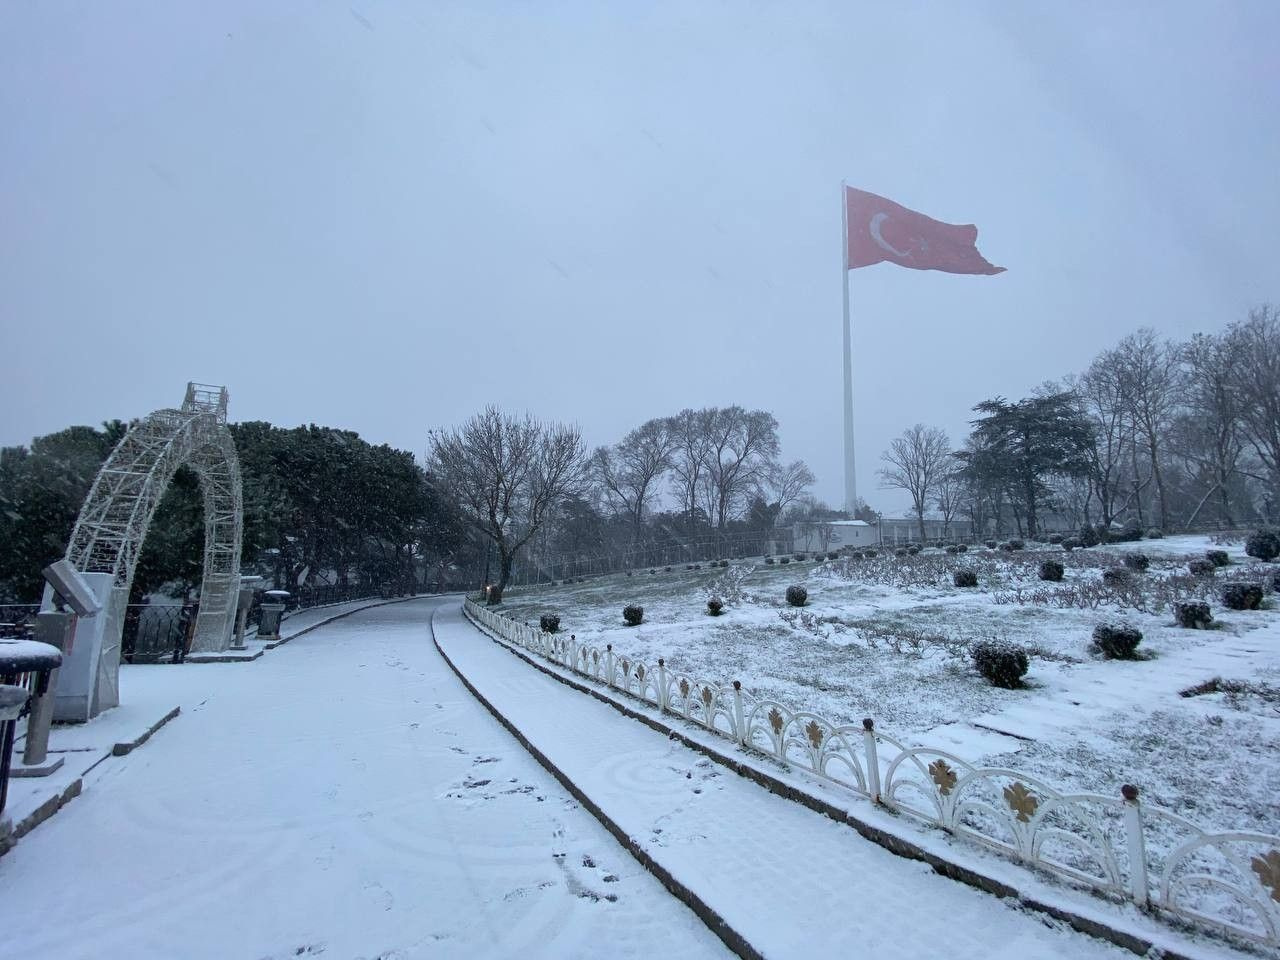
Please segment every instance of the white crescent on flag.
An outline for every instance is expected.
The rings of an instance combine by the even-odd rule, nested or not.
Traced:
[[[886,241],[881,234],[880,225],[889,218],[887,213],[879,212],[870,219],[869,230],[872,238],[879,247],[899,257],[910,257],[909,252],[898,250]]]

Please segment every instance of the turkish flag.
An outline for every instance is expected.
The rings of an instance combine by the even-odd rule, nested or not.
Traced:
[[[976,249],[977,227],[971,224],[961,225],[943,223],[872,193],[845,187],[847,211],[847,267],[851,269],[868,266],[885,261],[913,269],[942,271],[951,273],[993,275],[1006,270],[988,262]]]

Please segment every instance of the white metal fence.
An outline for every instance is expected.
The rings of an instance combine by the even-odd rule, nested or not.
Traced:
[[[1280,947],[1280,837],[1259,833],[1210,831],[1172,812],[1140,800],[1137,788],[1125,785],[1120,796],[1063,792],[1038,779],[1010,769],[976,766],[945,750],[907,745],[875,728],[872,718],[857,725],[836,724],[815,713],[753,695],[737,681],[726,687],[668,670],[663,658],[653,666],[614,651],[611,644],[602,649],[513,620],[467,599],[464,610],[475,622],[533,653],[773,759],[807,771],[903,814],[1053,875],[1176,917],[1217,928],[1272,947]]]

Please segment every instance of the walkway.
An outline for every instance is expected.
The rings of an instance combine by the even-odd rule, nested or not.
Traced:
[[[666,958],[724,956],[723,946],[651,877],[516,744],[448,671],[430,641],[427,624],[437,599],[367,609],[307,634],[252,664],[148,668],[181,680],[183,713],[133,754],[95,769],[80,796],[0,860],[0,953],[35,960],[109,957],[268,960],[323,955],[327,958],[660,956]]]

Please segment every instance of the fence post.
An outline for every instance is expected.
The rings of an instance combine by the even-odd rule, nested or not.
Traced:
[[[665,712],[667,705],[667,692],[665,662],[665,658],[658,658],[659,685],[658,698],[659,702],[658,704],[660,712]]]
[[[609,687],[613,687],[615,675],[614,666],[614,655],[612,649],[612,644],[608,644],[606,650],[607,659],[606,676],[606,681]]]
[[[734,710],[736,738],[739,745],[746,745],[746,734],[742,701],[741,688],[741,683],[738,679],[733,681],[734,695]]]
[[[863,718],[865,752],[867,768],[867,786],[873,802],[881,804],[881,789],[877,747],[874,730],[874,722],[872,718]]]
[[[1145,908],[1149,905],[1149,891],[1146,867],[1146,856],[1143,821],[1139,797],[1139,789],[1135,786],[1126,783],[1120,789],[1125,802],[1125,825],[1130,866],[1131,895],[1138,907]]]
[[[569,665],[574,671],[578,671],[579,651],[575,634],[571,634],[569,645],[571,663]]]

